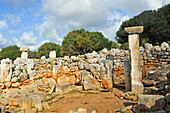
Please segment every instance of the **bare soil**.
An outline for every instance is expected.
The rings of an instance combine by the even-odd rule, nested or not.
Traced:
[[[88,113],[90,113],[91,110],[96,110],[96,113],[114,113],[122,108],[126,107],[125,106],[134,104],[137,103],[129,100],[120,99],[116,96],[114,95],[119,92],[121,92],[118,89],[114,88],[112,92],[77,92],[73,92],[66,95],[61,99],[57,101],[50,104],[50,107],[51,109],[47,111],[44,112],[47,113],[66,113],[70,110],[78,110],[78,108],[83,108],[87,109]]]

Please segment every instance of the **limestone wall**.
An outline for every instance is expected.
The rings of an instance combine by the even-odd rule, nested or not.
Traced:
[[[11,65],[12,67],[12,77],[10,73],[9,76],[10,79],[8,81],[1,78],[0,79],[0,87],[3,88],[6,83],[5,87],[19,87],[20,85],[25,84],[38,79],[48,78],[51,77],[55,79],[58,84],[68,83],[75,84],[79,84],[84,85],[85,90],[86,89],[90,89],[94,87],[94,86],[98,88],[102,87],[111,88],[113,84],[113,80],[115,80],[116,78],[113,79],[113,73],[114,71],[114,76],[124,75],[124,61],[128,61],[129,59],[129,51],[127,50],[112,49],[108,51],[107,49],[104,49],[98,53],[96,52],[88,53],[84,55],[74,56],[69,57],[69,56],[53,59],[49,58],[47,59],[43,57],[41,58],[43,59],[27,59],[17,58],[14,62],[14,64],[10,65],[9,69],[11,70]],[[154,47],[150,44],[145,44],[145,47],[140,47],[140,64],[143,70],[147,67],[158,66],[163,65],[170,64],[170,48],[168,44],[164,42],[161,46],[154,46]],[[120,81],[120,78],[122,79],[122,76],[118,78]],[[6,78],[8,78],[8,74],[7,73]],[[1,74],[2,72],[3,74],[2,69],[1,69]],[[1,68],[3,64],[1,64]]]

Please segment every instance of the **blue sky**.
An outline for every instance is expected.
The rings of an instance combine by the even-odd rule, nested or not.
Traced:
[[[122,22],[129,19],[145,10],[150,10],[157,9],[161,7],[166,4],[170,3],[170,0],[140,0],[142,1],[134,0],[0,0],[0,49],[7,47],[11,45],[16,45],[20,47],[29,47],[33,51],[39,47],[46,42],[53,42],[59,44],[61,44],[64,37],[70,31],[82,28],[89,31],[98,31],[103,33],[105,37],[111,39],[109,40],[115,41],[115,34]]]

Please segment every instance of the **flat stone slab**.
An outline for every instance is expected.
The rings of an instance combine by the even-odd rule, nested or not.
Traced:
[[[130,34],[138,34],[143,32],[143,28],[145,27],[141,26],[136,26],[134,27],[127,27],[123,30],[126,30],[124,31]]]
[[[20,51],[25,52],[29,51],[29,48],[25,47],[21,47],[20,50]]]

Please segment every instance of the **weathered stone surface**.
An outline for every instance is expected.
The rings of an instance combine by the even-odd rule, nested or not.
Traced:
[[[33,108],[31,109],[27,109],[26,108],[25,113],[37,113],[38,109],[37,111],[37,108]]]
[[[30,109],[32,106],[32,101],[30,97],[24,97],[20,99],[20,104],[21,108],[20,106],[21,110]]]
[[[26,75],[23,73],[22,73],[17,77],[22,80],[22,81],[27,79],[27,75]]]
[[[6,98],[0,98],[0,105],[5,105],[6,106],[7,105],[9,100]]]
[[[81,70],[80,76],[81,74],[81,79],[83,87],[84,90],[88,90],[92,88],[92,84],[88,75],[89,73],[87,71],[83,70],[82,72]]]
[[[87,113],[87,110],[83,108],[79,108],[77,111],[80,113]]]
[[[6,106],[2,105],[0,105],[0,109],[1,113],[5,113]]]
[[[38,108],[39,111],[42,110],[41,97],[38,95],[31,95],[30,98],[31,98],[32,106],[36,106],[34,107]]]
[[[49,56],[49,58],[55,59],[56,57],[56,51],[50,51]]]
[[[162,110],[163,109],[165,104],[165,100],[164,96],[160,95],[147,95],[139,94],[138,97],[138,106],[142,106],[137,109],[143,110],[147,110],[145,111],[152,110]]]
[[[21,55],[22,60],[23,59],[27,59],[28,57],[28,53],[26,52],[22,52]]]
[[[29,48],[25,47],[21,47],[20,50],[20,51],[25,52],[29,51]]]
[[[9,105],[11,106],[15,106],[19,105],[20,98],[11,98],[9,101]]]
[[[127,27],[125,28],[125,32],[130,33],[128,34],[133,34],[138,33],[136,34],[144,32],[143,31],[143,26],[136,26],[134,27]]]
[[[83,61],[79,61],[78,63],[78,67],[81,71],[82,70],[85,68],[85,62]]]
[[[130,69],[131,71],[130,66],[130,61],[124,61],[124,68],[125,82],[125,87],[126,91],[130,91],[131,89],[131,76],[130,78],[131,74],[130,76]]]
[[[56,92],[61,94],[65,94],[70,92],[70,84],[68,83],[64,83],[66,84],[57,84],[56,87]]]
[[[43,109],[45,110],[49,110],[50,108],[49,104],[47,102],[43,102],[42,105]]]

